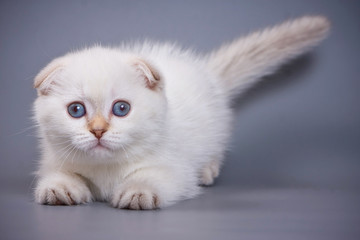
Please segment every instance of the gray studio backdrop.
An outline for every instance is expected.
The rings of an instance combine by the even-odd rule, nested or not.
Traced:
[[[211,0],[97,1],[93,0],[25,1],[0,0],[0,239],[37,239],[144,239],[257,239],[360,240],[360,85],[360,1],[316,0]],[[236,117],[232,139],[222,173],[214,187],[205,189],[203,195],[160,211],[138,212],[111,209],[107,204],[93,203],[88,206],[70,207],[39,206],[32,201],[33,175],[39,155],[35,133],[31,119],[31,108],[37,92],[32,88],[34,75],[52,59],[69,51],[97,44],[116,46],[121,43],[145,38],[160,41],[175,41],[186,47],[192,47],[203,53],[244,34],[305,14],[323,14],[333,22],[330,37],[312,52],[286,65],[276,74],[265,78],[263,82],[235,101]]]
[[[99,43],[113,46],[134,40],[151,39],[158,41],[175,41],[186,47],[192,47],[201,52],[206,52],[223,43],[250,32],[288,19],[306,14],[323,14],[331,20],[333,25],[330,37],[311,53],[287,65],[276,74],[267,78],[234,104],[237,111],[233,138],[224,168],[218,184],[235,185],[239,187],[298,186],[314,186],[336,188],[358,188],[360,184],[360,106],[359,53],[360,47],[359,4],[352,1],[274,0],[240,1],[151,1],[83,1],[1,1],[0,8],[0,176],[8,186],[16,186],[27,190],[33,177],[29,175],[35,168],[39,156],[34,129],[27,129],[33,125],[30,118],[32,103],[36,96],[32,81],[37,72],[52,59],[69,51]]]
[[[31,119],[31,108],[37,92],[31,87],[34,76],[50,60],[69,51],[99,43],[114,46],[120,43],[147,38],[159,41],[175,41],[186,47],[192,47],[201,52],[205,52],[248,32],[278,23],[284,20],[306,14],[323,14],[332,21],[333,27],[330,37],[311,53],[287,65],[276,74],[267,78],[247,94],[235,102],[236,118],[231,146],[218,185],[244,187],[314,186],[318,187],[355,189],[360,187],[360,93],[359,65],[360,59],[359,4],[354,1],[338,1],[258,0],[254,1],[135,1],[1,1],[0,6],[0,181],[4,188],[28,190],[32,179],[31,172],[35,170],[37,160],[39,155]]]

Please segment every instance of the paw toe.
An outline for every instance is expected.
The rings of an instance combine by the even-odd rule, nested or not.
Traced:
[[[153,191],[146,189],[129,187],[127,189],[120,191],[120,194],[113,198],[112,203],[113,206],[118,208],[136,210],[148,210],[155,209],[159,208],[160,204],[159,198],[157,194],[156,195]]]
[[[91,194],[88,188],[84,184],[84,186],[76,184],[68,184],[61,182],[40,182],[37,187],[35,193],[35,201],[41,204],[56,205],[75,205],[90,202],[91,200]]]

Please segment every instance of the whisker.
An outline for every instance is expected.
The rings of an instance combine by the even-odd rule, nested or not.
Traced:
[[[68,153],[62,162],[59,168],[59,170],[61,170],[64,164],[69,157],[73,151],[73,150],[77,148],[73,145],[70,151],[68,151]]]
[[[72,140],[71,139],[67,139],[66,141],[54,143],[51,143],[52,146],[57,146],[62,145],[66,143],[69,143],[70,142],[71,144]]]
[[[28,127],[24,128],[26,129],[20,130],[20,131],[10,135],[8,136],[11,137],[16,136],[24,133],[35,128],[39,127],[39,125],[38,124]]]
[[[129,159],[129,156],[125,148],[121,143],[120,145],[125,153],[127,159]]]
[[[28,187],[27,192],[28,195],[31,195],[32,198],[34,198],[34,189],[35,191],[34,183],[37,178],[37,175],[35,175],[32,180]]]
[[[74,159],[77,154],[79,150],[77,147],[75,152],[76,153],[74,153],[72,158],[71,161],[72,165],[74,163]]]
[[[60,160],[73,146],[70,144],[69,144],[64,147],[53,153],[53,157]],[[60,154],[61,152],[61,155],[57,157],[56,155]]]

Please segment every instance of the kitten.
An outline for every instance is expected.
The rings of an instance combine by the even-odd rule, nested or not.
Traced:
[[[38,96],[34,104],[35,117],[38,124],[42,154],[39,168],[37,172],[38,180],[35,192],[36,203],[53,205],[60,204],[70,205],[86,203],[93,201],[108,201],[113,207],[133,209],[154,209],[164,207],[182,199],[191,198],[197,195],[200,189],[199,185],[211,185],[218,175],[231,130],[232,120],[231,100],[256,82],[265,75],[271,74],[285,62],[307,51],[325,38],[330,27],[328,20],[320,16],[315,16],[296,19],[234,41],[205,56],[201,57],[170,44],[146,44],[136,46],[110,49],[98,46],[69,54],[54,60],[36,76],[34,85],[38,92]]]

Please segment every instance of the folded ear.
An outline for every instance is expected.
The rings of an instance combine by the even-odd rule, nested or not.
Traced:
[[[58,58],[49,63],[46,67],[41,70],[35,78],[34,81],[34,86],[38,91],[38,95],[48,95],[56,83],[55,82],[56,79],[59,73],[63,69],[64,65],[63,59],[62,58]]]
[[[136,70],[144,80],[145,81],[146,87],[152,90],[158,90],[162,88],[162,83],[161,78],[159,72],[155,69],[153,65],[148,62],[144,60],[139,58],[136,58],[132,60],[132,64],[136,69]]]

